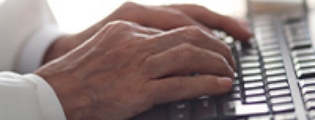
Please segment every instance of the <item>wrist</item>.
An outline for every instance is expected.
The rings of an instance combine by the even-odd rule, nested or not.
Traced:
[[[46,81],[52,88],[55,92],[58,98],[67,117],[67,118],[71,120],[78,119],[79,116],[84,114],[86,114],[81,111],[88,111],[88,108],[92,107],[93,101],[90,88],[83,82],[84,81],[79,80],[72,75],[73,70],[67,69],[62,66],[67,66],[64,63],[57,60],[56,62],[51,62],[47,64],[36,71],[35,72],[37,75],[45,79]]]
[[[65,35],[63,36],[62,36],[58,38],[50,45],[45,54],[42,61],[42,65],[47,63],[54,59],[55,59],[63,55],[69,51],[71,50],[70,44],[70,40],[68,40],[73,38],[73,35]]]

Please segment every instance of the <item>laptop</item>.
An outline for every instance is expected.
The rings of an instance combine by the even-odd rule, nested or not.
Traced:
[[[248,19],[255,37],[249,43],[231,42],[231,38],[222,31],[215,31],[216,35],[227,42],[232,48],[237,64],[238,69],[235,73],[235,79],[233,87],[229,93],[218,96],[209,96],[205,95],[191,100],[185,100],[158,106],[132,119],[135,120],[229,120],[315,120],[315,43],[311,35],[315,35],[315,26],[311,27],[314,23],[312,10],[308,9],[308,0],[247,0],[248,10]]]

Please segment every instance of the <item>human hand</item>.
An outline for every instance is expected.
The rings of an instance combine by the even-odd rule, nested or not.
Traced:
[[[151,28],[143,27],[135,23],[119,21],[110,23],[105,26],[94,36],[78,47],[74,49],[65,55],[47,64],[39,69],[35,73],[44,78],[54,89],[65,111],[66,115],[69,120],[121,120],[130,118],[155,106],[161,104],[175,101],[188,99],[203,95],[214,95],[223,93],[229,91],[232,85],[233,71],[235,68],[235,63],[228,46],[199,27],[194,26],[190,27],[183,27],[168,31],[163,31]],[[191,73],[198,73],[201,75],[195,76],[187,76]]]
[[[164,30],[168,30],[173,29],[178,27],[189,26],[193,25],[198,26],[202,28],[206,31],[211,32],[210,29],[218,29],[223,30],[237,39],[245,41],[251,37],[251,33],[247,30],[246,26],[231,18],[226,16],[220,15],[209,10],[201,6],[193,5],[180,5],[158,6],[146,6],[133,3],[127,2],[106,18],[94,25],[88,29],[80,33],[74,35],[70,35],[62,37],[55,42],[48,50],[46,55],[43,61],[43,64],[64,54],[76,47],[88,39],[96,33],[96,32],[110,21],[119,20],[132,21],[147,27],[151,27]]]

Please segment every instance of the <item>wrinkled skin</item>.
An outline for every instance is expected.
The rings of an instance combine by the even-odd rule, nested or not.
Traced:
[[[174,101],[192,98],[205,94],[214,95],[226,92],[230,89],[232,82],[234,61],[231,56],[231,53],[228,47],[220,41],[198,27],[185,27],[163,32],[155,29],[142,27],[134,23],[118,21],[108,24],[93,37],[81,45],[64,56],[51,62],[39,69],[36,73],[46,79],[49,84],[54,88],[61,102],[67,116],[71,120],[118,120],[127,119],[147,110],[157,105]],[[200,76],[186,76],[190,73],[200,73]]]

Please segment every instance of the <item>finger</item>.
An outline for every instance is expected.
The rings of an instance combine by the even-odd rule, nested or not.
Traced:
[[[143,70],[144,75],[150,78],[162,78],[168,76],[188,75],[192,73],[205,74],[213,74],[221,76],[227,76],[233,79],[233,70],[228,63],[224,57],[217,53],[193,46],[193,45],[185,43],[158,54],[152,56],[147,58],[144,65],[146,67]]]
[[[144,26],[145,26],[167,30],[173,29],[179,27],[195,25],[200,27],[211,34],[213,33],[210,30],[200,23],[178,10],[168,8],[159,6],[145,6],[130,2],[127,2],[119,9],[112,15],[113,17],[118,14],[121,14],[121,12],[127,12],[131,15],[124,15],[127,17],[121,17],[121,19],[130,21],[134,21]],[[105,20],[108,21],[112,19],[110,19]],[[108,17],[111,18],[111,17],[112,16]],[[144,17],[141,16],[146,16]]]
[[[137,31],[138,32],[150,35],[158,34],[163,32],[164,31],[156,28],[149,27],[145,27],[133,22],[129,22],[132,24],[134,24],[135,28]]]
[[[160,16],[160,22],[152,22],[148,21],[146,22],[148,26],[149,25],[155,27],[162,27],[162,29],[168,30],[180,27],[187,26],[197,26],[201,28],[207,32],[211,34],[213,34],[211,30],[206,27],[202,24],[195,20],[185,14],[184,14],[180,11],[175,10],[173,9],[169,9],[164,7],[156,6],[151,6],[152,11],[155,12],[156,12],[157,16]],[[159,24],[159,23],[163,23],[164,24]],[[164,21],[166,22],[163,22]]]
[[[147,19],[146,20],[146,25],[164,29],[167,30],[185,26],[197,26],[201,28],[207,32],[211,34],[213,33],[207,28],[203,25],[197,21],[179,11],[171,9],[168,9],[164,7],[156,6],[151,6],[152,11],[152,15],[154,15],[159,16],[158,22],[151,22],[155,20]],[[153,16],[151,17],[154,18]]]
[[[234,61],[233,55],[229,47],[221,41],[211,35],[204,32],[198,27],[191,26],[189,27],[185,27],[176,29],[159,34],[155,35],[156,39],[151,40],[143,43],[146,47],[144,49],[149,52],[156,53],[158,53],[168,49],[174,47],[183,43],[189,43],[196,46],[215,52],[220,54],[225,57],[229,64],[232,68],[236,69],[235,59]]]
[[[179,10],[191,17],[197,21],[211,28],[220,29],[225,31],[237,39],[241,40],[246,41],[252,36],[252,34],[248,29],[247,27],[242,25],[237,21],[231,18],[226,16],[220,15],[205,8],[197,5],[169,5],[171,6],[167,6],[167,7]]]
[[[159,80],[153,81],[148,82],[147,86],[149,89],[149,95],[152,102],[153,100],[153,104],[160,104],[172,102],[177,101],[190,99],[204,95],[216,95],[221,94],[227,92],[231,89],[232,84],[232,80],[229,78],[220,77],[212,75],[201,75],[199,76],[195,76],[177,77],[167,78]]]

